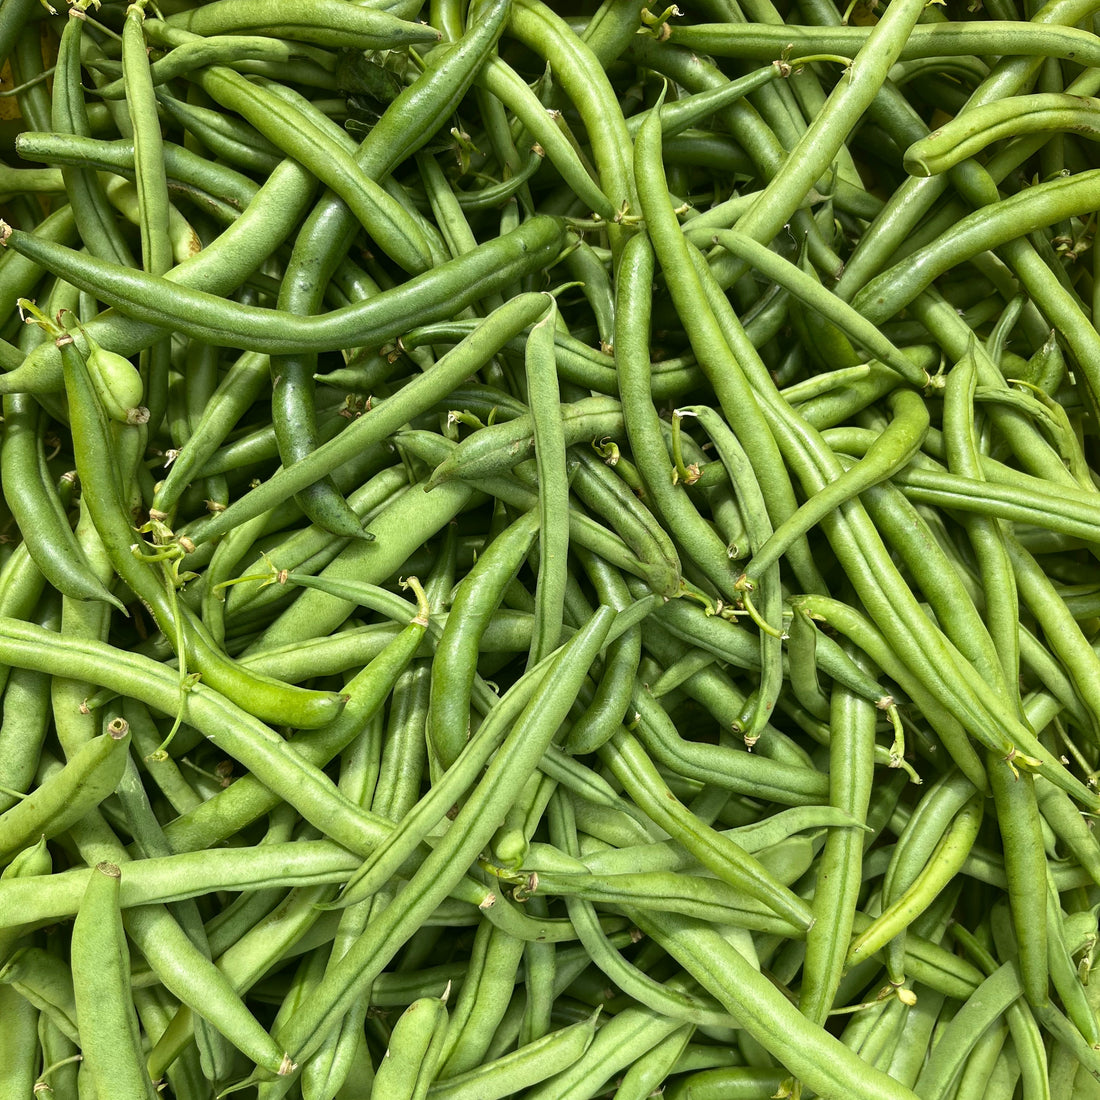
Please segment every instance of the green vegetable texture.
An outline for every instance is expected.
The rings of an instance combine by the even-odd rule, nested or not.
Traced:
[[[1100,49],[1094,3],[927,0],[702,0],[648,7],[638,0],[94,0],[3,0],[0,25],[0,1097],[198,1100],[644,1100],[1100,1099],[1100,841],[1100,273],[1095,245],[1100,194]]]

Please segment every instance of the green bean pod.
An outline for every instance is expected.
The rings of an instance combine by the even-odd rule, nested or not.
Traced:
[[[245,671],[216,649],[203,629],[149,567],[132,553],[135,541],[126,506],[120,498],[119,479],[104,414],[83,357],[71,338],[61,337],[62,353],[70,405],[78,472],[83,472],[84,499],[114,569],[153,611],[159,625],[180,652],[188,653],[208,683],[241,699],[249,694],[253,710],[276,721],[287,721],[310,729],[334,718],[344,701],[338,694],[304,691]]]
[[[1010,96],[995,102],[977,105],[912,145],[905,151],[904,166],[914,176],[926,177],[946,171],[962,161],[977,154],[994,142],[1006,138],[1016,138],[1031,133],[1047,135],[1061,131],[1069,131],[1091,140],[1100,140],[1100,101],[1088,97],[1047,92],[1021,96]]]
[[[868,282],[853,299],[852,305],[869,320],[880,323],[892,317],[948,269],[984,251],[1017,239],[1035,230],[1045,228],[1060,220],[1085,214],[1096,206],[1100,188],[1100,170],[1092,170],[1033,186],[966,216],[941,236]]]
[[[100,1096],[115,1090],[128,1097],[155,1100],[156,1092],[144,1064],[138,1021],[130,993],[130,958],[119,906],[120,870],[113,864],[101,863],[93,869],[73,927],[72,965],[83,1060]]]
[[[518,572],[538,532],[540,517],[536,511],[524,514],[493,540],[458,587],[445,626],[437,644],[431,672],[431,694],[426,726],[426,735],[442,767],[449,768],[458,757],[470,735],[470,701],[480,640],[508,585]]]
[[[5,498],[20,527],[32,558],[51,585],[70,598],[102,600],[122,610],[122,605],[94,574],[76,540],[45,467],[37,426],[41,412],[35,400],[26,395],[5,395],[3,401],[4,438],[0,456],[0,476]]]
[[[991,755],[988,761],[989,780],[996,807],[1008,884],[1009,902],[1019,955],[1019,967],[1025,994],[1029,1003],[1038,1009],[1049,1002],[1047,927],[1046,855],[1041,842],[1041,828],[1033,775],[1013,768],[1012,763]]]
[[[422,998],[412,1003],[401,1016],[394,1027],[386,1053],[375,1074],[371,1097],[380,1100],[420,1100],[427,1095],[430,1084],[435,1075],[442,1042],[446,1036],[448,1025],[446,1002],[448,990],[442,997]]]
[[[16,853],[42,835],[49,838],[64,832],[115,791],[125,768],[129,739],[128,728],[113,730],[89,741],[61,768],[44,781],[36,790],[0,816],[0,862],[7,863]]]
[[[429,1100],[501,1100],[521,1089],[533,1087],[566,1069],[582,1056],[592,1041],[596,1030],[597,1011],[588,1020],[570,1025],[540,1038],[492,1061],[487,1061],[465,1072],[434,1081],[427,1094]]]
[[[74,1043],[79,1041],[79,1035],[73,973],[62,959],[40,947],[28,946],[15,950],[0,969],[0,982],[16,991],[39,1010],[43,1017]]]
[[[284,12],[275,12],[262,0],[216,0],[210,4],[169,16],[167,23],[198,35],[235,34],[262,31],[265,35],[333,47],[347,47],[360,50],[385,50],[400,46],[439,41],[440,33],[428,25],[408,22],[378,8],[348,7],[337,0],[307,0]]]
[[[846,966],[850,968],[883,947],[933,901],[957,872],[973,845],[982,817],[982,802],[978,796],[972,796],[957,814],[924,868],[909,888],[872,923],[855,937],[848,950]]]
[[[563,239],[563,225],[554,217],[537,215],[503,236],[478,247],[474,252],[443,264],[373,298],[313,317],[302,317],[260,307],[244,305],[170,281],[167,286],[155,276],[93,259],[9,227],[0,232],[0,241],[76,285],[99,295],[133,318],[213,343],[276,354],[382,345],[408,328],[455,313],[530,271],[542,269],[557,252]]]

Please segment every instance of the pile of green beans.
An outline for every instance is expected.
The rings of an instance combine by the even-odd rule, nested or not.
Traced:
[[[1100,845],[1090,824],[1100,811],[1100,162],[1100,5],[1081,1],[702,0],[661,11],[631,0],[552,5],[540,0],[68,0],[2,0],[0,26],[0,1097],[96,1100],[497,1100],[764,1100],[1100,1100]]]

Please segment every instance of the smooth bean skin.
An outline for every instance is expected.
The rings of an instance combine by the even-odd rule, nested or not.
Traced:
[[[176,283],[166,287],[157,277],[89,258],[61,246],[48,245],[15,228],[2,234],[7,245],[74,284],[102,296],[132,318],[177,331],[210,343],[272,354],[333,350],[348,347],[379,346],[411,327],[448,316],[527,273],[544,267],[564,243],[564,229],[559,219],[539,214],[517,228],[460,258],[443,263],[396,288],[321,315],[305,317],[255,306],[243,305]]]
[[[230,34],[261,29],[272,36],[330,46],[341,46],[364,50],[383,50],[402,44],[437,42],[440,36],[434,28],[421,24],[410,23],[380,9],[357,6],[351,9],[333,0],[306,0],[291,11],[274,12],[261,0],[246,0],[242,3],[225,0],[217,0],[209,5],[168,17],[168,23],[199,35]]]
[[[917,1094],[865,1062],[827,1032],[813,1024],[713,929],[678,915],[630,912],[640,927],[659,941],[704,987],[708,988],[771,1054],[794,1075],[823,1096],[858,1096],[873,1100],[911,1100]]]
[[[516,760],[525,762],[541,755],[540,747],[549,743],[575,692],[573,676],[582,662],[585,670],[606,636],[614,613],[605,608],[561,650],[547,678],[548,690],[536,695],[489,767],[486,776],[460,812],[445,840],[427,857],[409,883],[328,974],[313,1003],[306,1005],[281,1033],[287,1045],[299,1050],[304,1058],[317,1045],[325,1019],[339,1019],[344,1001],[355,996],[356,983],[372,976],[367,966],[378,973],[408,934],[414,914],[431,912],[490,837],[497,824],[496,815],[484,811],[500,797],[499,785]],[[352,984],[346,979],[349,974],[359,975]],[[571,676],[554,674],[570,669]]]
[[[1095,43],[1086,43],[1087,35],[1072,27],[1043,26],[1024,21],[992,20],[972,23],[932,23],[915,26],[898,54],[899,61],[931,56],[1006,55],[1077,56],[1080,49],[1095,51]],[[851,57],[867,40],[869,28],[852,26],[801,26],[789,23],[781,26],[761,24],[739,25],[735,32],[729,25],[704,24],[671,28],[670,41],[704,53],[763,61],[772,60],[791,45],[793,57],[821,53]]]
[[[1095,206],[1100,192],[1100,171],[1094,170],[1035,186],[968,215],[934,242],[917,250],[900,263],[870,280],[853,299],[852,305],[870,320],[880,323],[893,316],[950,267],[983,251],[994,248],[1058,221],[1081,214]]]
[[[371,409],[338,436],[272,476],[269,480],[204,524],[191,537],[196,546],[279,503],[374,443],[382,441],[411,417],[417,415],[446,395],[455,384],[480,367],[510,338],[525,327],[546,308],[545,296],[537,294],[518,295],[486,318],[471,335],[440,361],[436,370],[411,382],[388,400]],[[380,301],[381,295],[367,302]],[[430,274],[436,274],[443,268],[437,268]]]
[[[542,1037],[492,1061],[485,1062],[467,1071],[434,1081],[427,1093],[429,1100],[499,1100],[525,1088],[531,1088],[565,1070],[583,1055],[591,1043],[596,1031],[596,1013],[586,1022],[573,1024]]]
[[[448,1027],[448,1015],[444,998],[419,998],[406,1009],[394,1027],[386,1054],[375,1075],[370,1097],[377,1099],[412,1100],[427,1094],[429,1084],[435,1073],[439,1051],[438,1042],[445,1035]]]
[[[116,733],[104,734],[86,743],[66,764],[26,797],[0,816],[0,862],[6,862],[38,836],[52,837],[65,831],[112,793],[122,777],[129,744],[128,728]]]
[[[1040,841],[1041,829],[1033,776],[1025,772],[1021,774],[1007,762],[994,758],[988,761],[991,788],[997,811],[1009,891],[1009,901],[1019,954],[1019,969],[1027,999],[1035,1008],[1041,1008],[1049,1002],[1048,953],[1046,911],[1046,868],[1045,853]]]
[[[99,1093],[115,1089],[128,1097],[154,1100],[156,1092],[144,1065],[137,1017],[130,998],[129,956],[119,906],[120,870],[112,864],[101,863],[91,871],[73,929],[72,946],[72,964],[83,1059]]]
[[[1048,134],[1061,130],[1068,130],[1093,140],[1099,135],[1095,125],[1100,117],[1100,101],[1086,97],[1052,92],[1005,98],[994,103],[985,103],[965,112],[958,121],[939,128],[906,150],[904,165],[911,175],[925,177],[945,171],[1002,138],[1021,136],[1029,132]]]
[[[442,766],[450,767],[470,737],[470,695],[472,691],[480,639],[495,611],[506,586],[515,576],[537,534],[540,518],[537,512],[528,512],[492,542],[457,589],[444,629],[438,641],[432,667],[432,684],[426,734]]]

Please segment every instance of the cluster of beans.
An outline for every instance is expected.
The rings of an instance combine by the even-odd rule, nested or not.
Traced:
[[[832,1097],[845,1100],[1093,1100],[1100,1095],[1100,982],[1090,976],[1098,945],[1100,717],[1099,249],[1092,249],[1099,198],[1100,56],[1095,0],[842,4],[829,0],[696,0],[686,14],[615,0],[575,12],[537,0],[138,0],[47,9],[37,0],[3,0],[0,148],[0,480],[0,1097],[406,1100]]]

